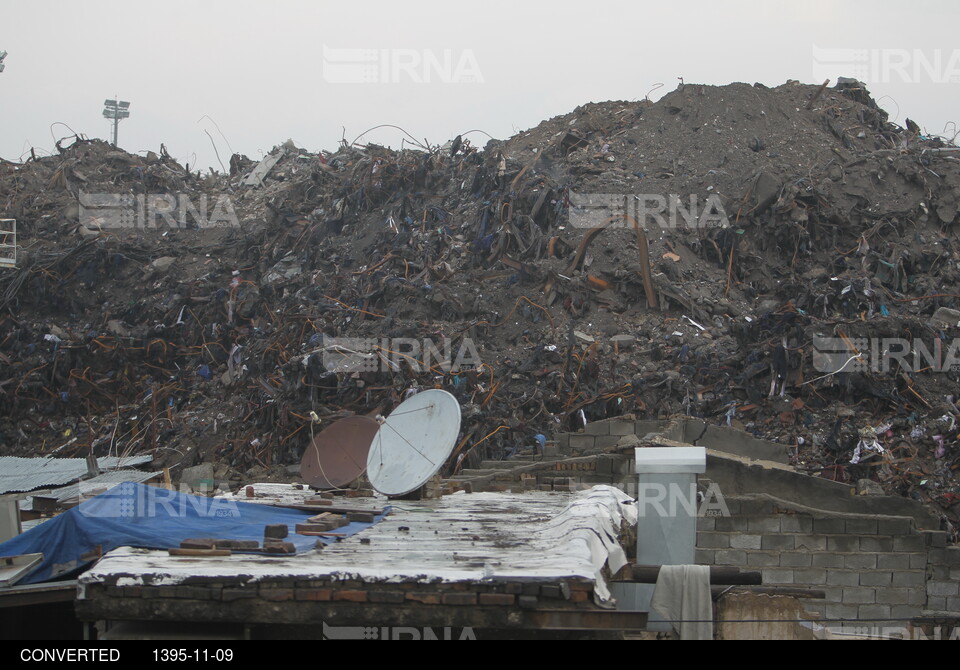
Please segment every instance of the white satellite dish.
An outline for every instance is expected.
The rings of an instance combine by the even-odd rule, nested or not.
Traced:
[[[461,414],[458,402],[450,393],[440,390],[427,390],[414,395],[399,405],[381,424],[370,446],[367,458],[367,475],[374,489],[387,496],[400,496],[415,490],[427,482],[444,464],[452,452],[460,430]]]

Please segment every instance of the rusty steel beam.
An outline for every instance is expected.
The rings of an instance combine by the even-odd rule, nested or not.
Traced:
[[[710,585],[762,585],[762,575],[760,571],[744,571],[734,567],[710,566]],[[653,565],[632,565],[625,570],[626,579],[618,580],[636,583],[656,584],[661,566]]]

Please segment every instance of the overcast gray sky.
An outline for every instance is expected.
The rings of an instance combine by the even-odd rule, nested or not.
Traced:
[[[101,0],[0,0],[0,50],[10,52],[0,79],[0,157],[18,161],[31,148],[50,153],[55,138],[73,134],[62,123],[89,137],[109,138],[110,126],[101,113],[105,97],[131,101],[131,117],[120,124],[120,147],[133,152],[156,151],[162,141],[174,157],[197,168],[219,167],[206,130],[212,134],[225,165],[232,149],[255,158],[289,138],[308,150],[335,149],[342,134],[351,140],[376,124],[395,124],[436,145],[475,127],[502,139],[589,101],[641,99],[660,82],[664,86],[649,95],[655,100],[683,81],[720,85],[737,81],[775,86],[793,78],[809,83],[859,73],[874,95],[902,126],[907,115],[931,133],[942,133],[947,122],[960,122],[960,43],[956,39],[960,5],[954,0],[881,0],[869,2],[812,0],[800,3],[689,0],[656,2],[563,1],[407,2],[368,0],[361,2],[210,0],[148,2]],[[369,132],[365,140],[399,147],[401,135],[390,128]],[[470,138],[481,146],[487,139],[477,134]]]

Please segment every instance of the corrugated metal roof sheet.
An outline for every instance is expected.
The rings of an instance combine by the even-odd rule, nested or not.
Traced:
[[[85,459],[75,458],[36,458],[0,457],[0,494],[16,492],[28,492],[42,487],[61,486],[77,481],[87,474],[87,464]],[[132,467],[151,462],[153,457],[146,455],[123,458],[113,457],[102,457],[97,460],[100,469],[111,470],[123,467]]]
[[[60,503],[73,497],[84,500],[101,493],[118,484],[127,482],[142,483],[162,475],[162,471],[153,472],[127,469],[107,471],[96,477],[53,490],[43,494],[43,497],[56,498]]]

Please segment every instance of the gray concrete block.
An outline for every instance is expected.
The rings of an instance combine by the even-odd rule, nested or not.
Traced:
[[[718,548],[723,549],[729,547],[731,538],[738,536],[728,534],[703,531],[705,532],[698,532],[696,546],[699,548]]]
[[[612,435],[624,436],[625,435],[631,435],[635,434],[635,425],[634,421],[620,420],[609,422],[609,433]]]
[[[770,584],[774,585],[779,584],[794,584],[794,571],[790,570],[768,569],[764,569],[762,572],[762,580],[764,584]]]
[[[910,566],[910,570],[919,569],[923,569],[927,568],[928,558],[925,553],[915,553],[913,554],[909,554]]]
[[[846,605],[838,603],[827,603],[825,609],[825,618],[829,620],[838,621],[856,621],[858,614],[859,605]]]
[[[594,439],[594,448],[599,449],[608,449],[617,445],[622,437],[623,436],[609,435],[597,435]]]
[[[747,553],[742,550],[733,550],[717,549],[715,556],[715,565],[740,566],[746,564]]]
[[[952,612],[960,614],[960,597],[947,597],[946,610]]]
[[[762,535],[761,546],[763,550],[778,550],[782,551],[787,550],[794,550],[794,535]]]
[[[877,559],[877,569],[904,570],[909,569],[910,565],[909,554],[895,553],[897,554],[878,554]]]
[[[909,605],[891,605],[891,617],[900,619],[907,620],[920,616],[922,612],[922,608],[917,606]]]
[[[728,497],[724,499],[728,509],[728,510],[731,515],[735,517],[741,515],[741,506],[739,498]]]
[[[926,576],[924,572],[916,571],[895,571],[892,577],[892,586],[896,587],[900,586],[911,587],[925,587],[926,583]]]
[[[888,571],[865,571],[860,573],[860,586],[885,587],[889,587],[892,583],[892,573]]]
[[[913,519],[908,517],[879,519],[877,532],[881,535],[898,536],[909,535],[913,529]]]
[[[614,454],[612,455],[607,455],[610,465],[612,474],[617,475],[625,475],[629,477],[631,481],[635,483],[635,477],[633,463],[630,458],[619,454]]]
[[[810,568],[802,568],[794,570],[794,583],[814,586],[818,586],[826,584],[826,569]]]
[[[813,553],[811,564],[813,567],[836,568],[843,568],[844,564],[844,556],[839,554],[823,553]]]
[[[781,532],[802,533],[811,533],[813,529],[813,517],[796,515],[784,515],[780,517]]]
[[[836,518],[813,518],[813,528],[815,533],[832,534],[843,534],[845,531],[844,520]]]
[[[764,552],[750,552],[747,556],[747,566],[752,567],[779,567],[781,554],[778,552]]]
[[[856,604],[860,605],[867,604],[874,604],[876,601],[876,592],[874,588],[856,587],[851,588],[843,588],[842,602],[849,604]]]
[[[747,530],[748,522],[745,518],[737,516],[732,516],[728,517],[717,517],[715,521],[715,530],[725,532],[743,532]]]
[[[715,551],[707,549],[703,549],[697,548],[695,551],[695,562],[699,565],[713,565],[715,558]]]
[[[845,520],[845,533],[852,534],[865,535],[870,534],[877,535],[878,523],[876,519],[866,518],[849,518]]]
[[[827,585],[823,589],[825,596],[824,600],[829,603],[841,603],[844,589],[841,587],[831,586]]]
[[[876,569],[877,554],[854,554],[852,555],[847,555],[844,559],[844,564],[847,569],[855,569],[859,570],[864,569]]]
[[[884,588],[878,590],[876,594],[876,600],[878,604],[899,605],[906,605],[910,603],[911,592],[915,591],[914,589],[902,588]]]
[[[714,517],[697,517],[696,524],[698,531],[714,531],[715,529],[717,519]]]
[[[738,534],[730,535],[729,547],[735,549],[748,549],[757,550],[761,549],[761,535]]]
[[[587,450],[595,448],[595,437],[591,435],[577,434],[570,434],[569,445],[570,449],[574,451]]]
[[[785,552],[780,555],[780,561],[779,565],[782,567],[792,567],[799,568],[810,567],[812,563],[812,555],[807,552]]]
[[[596,471],[598,474],[613,475],[612,458],[610,455],[599,455],[596,459]]]
[[[863,535],[860,539],[860,551],[869,552],[889,552],[893,551],[893,537],[874,536],[870,537]]]
[[[958,595],[958,588],[960,584],[953,582],[947,582],[931,581],[927,583],[927,593],[931,596],[943,596],[945,597]]]
[[[920,533],[923,538],[924,536],[925,544],[930,547],[942,548],[947,546],[947,535],[945,531],[931,531],[925,530]]]
[[[924,538],[918,535],[910,535],[906,536],[894,537],[894,551],[915,552],[919,552],[924,550],[926,546],[924,540]]]
[[[565,453],[569,451],[570,443],[570,433],[558,433],[555,438],[557,445],[560,451]]]
[[[781,533],[781,527],[780,518],[777,516],[753,516],[746,517],[748,521],[748,526],[747,530],[751,532],[768,533]]]
[[[859,551],[860,546],[858,536],[835,535],[837,536],[827,536],[827,551],[838,552],[851,553]]]
[[[600,435],[604,435],[609,436],[611,433],[610,427],[612,422],[608,421],[602,420],[589,423],[584,427],[584,434],[597,436]]]
[[[827,536],[821,535],[800,534],[795,536],[795,549],[807,550],[815,552],[826,551],[827,547]]]
[[[854,587],[859,586],[859,572],[853,571],[827,570],[827,584],[833,586],[841,586]]]
[[[926,609],[931,611],[940,612],[946,612],[946,598],[944,597],[928,596],[926,604]]]
[[[859,607],[858,618],[860,621],[879,620],[889,619],[891,610],[890,605],[880,605],[875,604],[871,605],[862,605]]]

